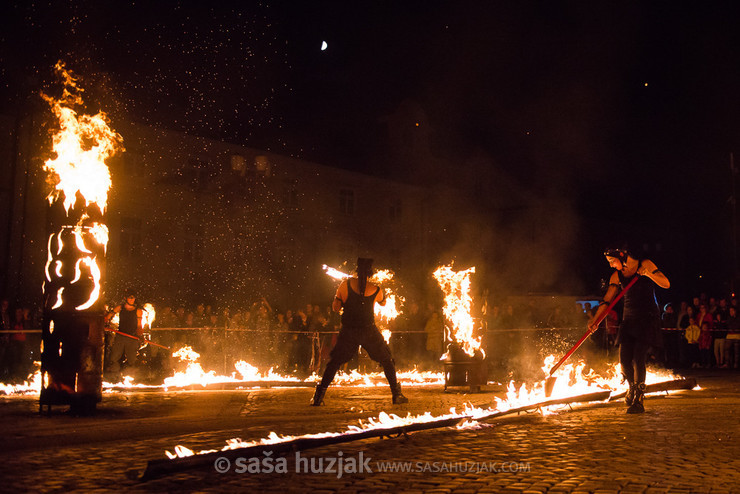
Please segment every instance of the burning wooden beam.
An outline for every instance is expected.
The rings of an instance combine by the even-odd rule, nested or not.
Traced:
[[[211,468],[217,458],[224,457],[229,459],[262,457],[265,453],[279,455],[370,438],[398,436],[420,431],[455,426],[466,420],[487,421],[556,405],[612,401],[610,389],[570,397],[548,400],[483,415],[472,415],[472,414],[441,418],[437,420],[410,423],[391,427],[369,429],[328,435],[324,437],[301,437],[271,444],[262,444],[171,459],[150,460],[141,476],[135,471],[128,472],[129,478],[147,481],[166,475],[202,468]],[[694,378],[662,382],[650,385],[648,392],[692,389],[697,385]],[[613,398],[618,400],[622,393]]]
[[[682,390],[691,390],[697,386],[696,379],[692,377],[693,378],[687,378],[650,384],[646,386],[646,394],[665,391]],[[609,401],[616,401],[625,397],[626,395],[626,391],[610,396]]]

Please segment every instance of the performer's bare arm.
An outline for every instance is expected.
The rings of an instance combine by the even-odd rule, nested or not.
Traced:
[[[384,291],[380,286],[379,289],[374,302],[380,305],[383,306],[386,304],[386,299]]]
[[[666,276],[662,273],[652,261],[646,259],[642,261],[642,262],[638,270],[638,274],[649,278],[657,285],[662,288],[666,289],[670,288],[670,282]]]
[[[143,314],[143,310],[141,309],[137,309],[136,313],[137,317],[137,336],[141,337],[143,334],[142,322]]]
[[[594,324],[600,320],[607,310],[608,306],[617,295],[619,292],[619,274],[615,271],[610,278],[610,283],[606,293],[601,303],[595,313],[593,318],[589,321],[588,326],[589,331],[594,332],[598,328],[598,324]]]
[[[119,305],[115,307],[105,316],[105,321],[108,322],[113,318],[115,314],[119,313],[122,309],[122,305]]]
[[[338,288],[332,303],[332,308],[334,312],[340,312],[344,302],[346,301],[348,294],[347,284],[347,280],[343,280]]]

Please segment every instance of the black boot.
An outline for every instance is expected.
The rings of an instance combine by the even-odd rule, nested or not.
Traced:
[[[319,406],[323,404],[324,395],[325,395],[327,388],[318,383],[315,389],[314,395],[311,401],[311,406]]]
[[[645,410],[643,404],[644,394],[647,386],[643,383],[641,383],[633,386],[634,390],[634,396],[632,405],[627,409],[627,414],[634,414],[643,413]]]
[[[395,386],[391,387],[392,395],[392,404],[404,404],[410,402],[402,393],[400,384],[396,384]]]
[[[627,392],[625,396],[625,402],[627,407],[629,407],[633,404],[635,396],[635,392],[636,388],[634,384],[630,384]]]

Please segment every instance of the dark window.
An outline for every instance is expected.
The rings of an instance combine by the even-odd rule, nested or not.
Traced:
[[[143,156],[139,153],[132,151],[127,150],[123,155],[123,171],[126,176],[141,176],[143,173]]]
[[[389,218],[392,220],[397,220],[401,218],[402,212],[402,205],[400,199],[394,199],[389,207]]]
[[[201,262],[203,259],[203,229],[199,226],[192,225],[185,227],[187,228],[184,236],[184,246],[183,257],[185,262]]]
[[[354,197],[354,191],[349,189],[340,189],[339,193],[340,201],[340,213],[347,215],[354,215],[355,208]]]
[[[292,180],[286,180],[284,183],[283,201],[284,205],[290,208],[298,208],[298,198],[299,198],[297,186],[296,181]]]
[[[207,187],[210,177],[210,171],[211,165],[206,161],[194,158],[190,158],[182,169],[182,176],[184,181],[189,185],[195,189],[201,190]]]

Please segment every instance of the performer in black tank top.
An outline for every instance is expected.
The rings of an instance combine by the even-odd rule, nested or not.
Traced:
[[[609,287],[603,300],[589,326],[590,331],[595,331],[594,321],[598,320],[609,304],[635,276],[639,277],[625,294],[622,320],[619,327],[618,340],[620,347],[620,362],[623,374],[630,387],[626,397],[628,408],[627,413],[644,413],[643,397],[645,389],[646,361],[649,348],[658,345],[660,340],[660,311],[656,298],[654,289],[656,285],[665,289],[670,287],[670,281],[656,266],[653,262],[647,259],[638,260],[629,253],[626,248],[612,248],[606,250],[604,254],[611,267],[615,270],[611,276]]]
[[[116,313],[119,314],[119,324],[118,328],[119,332],[127,334],[137,338],[132,338],[122,335],[115,335],[109,354],[108,360],[104,363],[110,379],[119,379],[121,368],[120,364],[123,357],[128,365],[127,372],[132,373],[135,367],[137,359],[137,354],[139,347],[139,339],[143,334],[141,323],[143,311],[136,303],[136,296],[134,292],[130,290],[127,291],[124,303],[118,305],[112,309],[106,317],[106,322],[109,322]]]
[[[395,365],[389,348],[375,324],[374,315],[374,303],[385,304],[385,297],[381,288],[368,280],[372,272],[372,259],[358,258],[357,277],[342,281],[337,291],[332,307],[335,312],[339,312],[343,309],[341,320],[342,324],[335,346],[332,351],[321,381],[316,388],[312,403],[315,407],[322,404],[325,393],[339,368],[357,354],[361,345],[371,358],[382,365],[392,392],[392,400],[394,404],[407,403],[408,399],[401,393],[401,389],[396,377]]]

